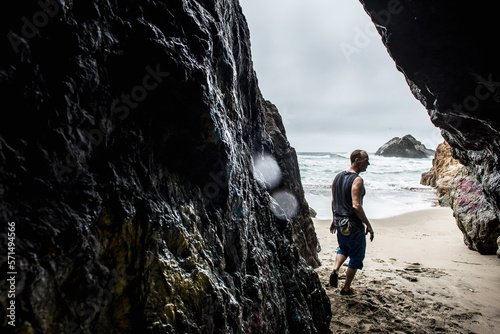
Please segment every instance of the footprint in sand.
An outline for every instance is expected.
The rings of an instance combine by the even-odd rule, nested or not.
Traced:
[[[408,272],[416,274],[418,274],[421,276],[435,278],[439,278],[443,276],[448,275],[447,273],[441,270],[432,268],[425,268],[419,263],[411,263],[404,268],[404,271],[398,271],[401,272]]]
[[[375,258],[377,259],[372,259],[373,262],[380,263],[385,263],[385,261],[381,259]]]
[[[419,273],[423,272],[423,268],[422,268],[420,263],[411,263],[411,264],[407,266],[404,270],[407,271]]]

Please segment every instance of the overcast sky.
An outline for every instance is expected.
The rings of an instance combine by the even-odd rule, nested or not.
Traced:
[[[411,134],[429,148],[433,149],[443,140],[438,129],[433,126],[424,107],[411,93],[402,73],[397,70],[367,14],[358,0],[239,0],[249,25],[254,66],[263,96],[277,106],[282,116],[290,143],[299,152],[349,152],[358,148],[372,152],[392,138]]]

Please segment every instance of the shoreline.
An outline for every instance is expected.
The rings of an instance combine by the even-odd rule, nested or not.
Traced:
[[[373,197],[364,197],[364,206],[365,212],[370,220],[375,219],[385,219],[406,214],[440,207],[438,198],[434,189],[430,187],[427,189],[418,193],[419,197],[414,197],[415,193],[403,194],[404,201],[396,201],[393,199],[387,203]],[[312,199],[310,194],[306,194],[306,199],[310,207],[316,211],[317,215],[314,219],[322,220],[327,219],[331,219],[331,195],[320,198],[320,195],[315,195]],[[386,214],[388,211],[393,213]],[[408,204],[412,201],[412,205]]]
[[[495,328],[500,328],[500,296],[496,293],[500,288],[500,260],[496,255],[486,256],[468,249],[464,243],[462,234],[456,225],[451,208],[436,207],[378,219],[370,219],[375,232],[374,242],[367,241],[367,247],[363,270],[359,270],[352,285],[360,294],[353,297],[340,296],[339,292],[346,267],[342,268],[338,288],[329,287],[329,276],[333,267],[337,244],[336,235],[329,233],[330,220],[312,218],[321,247],[319,255],[322,265],[316,269],[331,301],[333,313],[331,329],[335,333],[349,333],[368,331],[410,331],[416,333],[439,332],[468,333],[496,333]]]

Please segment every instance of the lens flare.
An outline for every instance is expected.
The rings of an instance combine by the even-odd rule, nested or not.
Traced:
[[[276,160],[270,155],[261,155],[254,157],[253,173],[255,178],[260,185],[268,190],[275,188],[281,182],[282,174],[281,170]]]
[[[294,195],[286,191],[278,191],[272,194],[271,210],[276,217],[281,220],[289,220],[293,218],[297,215],[299,208],[299,203]]]

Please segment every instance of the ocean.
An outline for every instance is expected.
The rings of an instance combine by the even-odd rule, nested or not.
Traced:
[[[420,185],[421,174],[429,170],[432,165],[432,158],[418,159],[383,157],[368,152],[371,163],[366,172],[359,174],[364,180],[366,191],[363,207],[368,218],[383,218],[414,211],[431,208],[438,205],[438,200],[433,187]],[[298,158],[301,177],[306,199],[311,207],[317,212],[316,218],[323,219],[332,219],[331,206],[331,184],[337,173],[349,169],[350,165],[349,157],[350,153],[345,152],[327,153],[312,153],[298,152]]]

